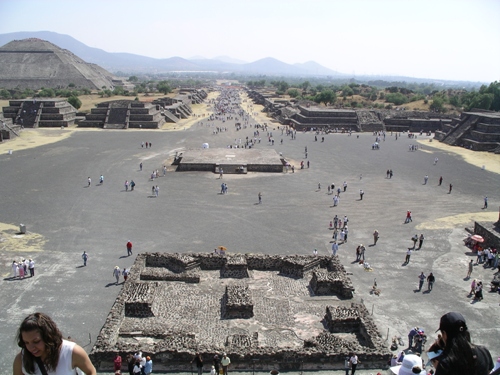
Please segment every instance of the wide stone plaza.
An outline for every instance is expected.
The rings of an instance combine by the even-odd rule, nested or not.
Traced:
[[[474,303],[468,295],[471,280],[465,278],[469,260],[476,258],[463,244],[467,227],[473,228],[474,221],[497,221],[500,175],[494,171],[500,161],[494,158],[484,168],[467,162],[451,148],[442,148],[425,135],[413,139],[388,133],[379,150],[371,150],[375,138],[371,133],[353,134],[329,134],[315,142],[313,133],[298,133],[294,141],[272,125],[274,145],[267,141],[267,133],[260,128],[262,141],[254,149],[274,150],[295,166],[295,173],[265,173],[225,174],[221,180],[218,173],[191,171],[176,172],[172,163],[177,152],[202,148],[203,143],[209,143],[211,148],[224,148],[238,138],[253,137],[254,127],[235,130],[234,121],[218,122],[204,122],[176,131],[148,130],[102,130],[44,129],[35,131],[59,141],[16,150],[16,140],[0,144],[0,247],[2,286],[0,365],[5,369],[9,368],[18,349],[15,340],[16,329],[27,314],[42,310],[52,316],[66,336],[70,336],[90,353],[123,285],[116,285],[112,274],[115,266],[131,268],[138,253],[171,253],[210,254],[219,246],[227,247],[227,254],[312,255],[316,248],[319,257],[331,256],[332,231],[329,225],[335,215],[349,218],[349,240],[340,246],[338,255],[356,291],[351,302],[364,305],[389,348],[392,337],[399,336],[406,344],[408,330],[417,325],[425,330],[430,340],[435,338],[440,316],[451,310],[459,311],[466,317],[474,343],[486,344],[495,359],[500,353],[499,294],[489,292],[488,284],[496,271],[475,265],[472,277],[484,280],[484,300]],[[32,258],[36,261],[35,278],[11,279],[11,262],[22,258]],[[432,271],[437,281],[432,291],[418,291],[418,276],[422,271],[427,275]],[[423,233],[425,238],[422,248],[412,254],[408,265],[403,264],[407,248],[412,246],[411,236]],[[335,183],[335,191],[345,180],[348,184],[335,208],[326,186]],[[365,244],[368,270],[354,261],[356,246]],[[191,309],[213,303],[200,292]],[[286,321],[268,322],[278,332],[289,328]],[[135,191],[125,191],[125,180],[136,182]],[[214,135],[212,126],[226,126],[229,130]],[[412,210],[413,221],[404,225],[406,210]],[[380,232],[380,241],[372,247],[374,229]],[[133,242],[133,256],[127,256],[126,242]],[[369,374],[378,370],[365,370],[362,363],[356,374]],[[89,253],[88,265],[83,268],[82,251]],[[286,336],[268,334],[280,345]],[[159,169],[160,177],[151,182],[151,171]],[[489,197],[489,209],[482,210],[484,195]],[[229,186],[227,194],[220,194],[222,181]],[[301,160],[310,162],[310,168],[299,169]],[[25,235],[18,233],[21,222],[28,228]],[[322,304],[329,305],[331,296],[321,296]],[[158,198],[152,194],[152,185],[159,187]],[[394,177],[386,178],[387,169],[393,169]],[[152,148],[141,147],[142,142],[152,142]],[[409,151],[409,145],[419,145],[418,151]],[[375,279],[380,293],[372,293]],[[270,363],[262,372],[269,372],[275,365]],[[183,371],[190,372],[191,366],[188,361]],[[101,174],[105,176],[102,186],[98,181]],[[198,323],[203,326],[205,317],[201,315]],[[164,177],[162,171],[164,164],[168,168]],[[366,193],[360,201],[360,188]],[[441,175],[444,184],[437,185]],[[219,282],[214,272],[213,283]],[[232,360],[237,368],[238,357]],[[245,110],[250,102],[241,104]]]

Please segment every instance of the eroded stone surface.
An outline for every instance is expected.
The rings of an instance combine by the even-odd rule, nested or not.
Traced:
[[[367,310],[363,305],[346,301],[353,297],[353,287],[337,257],[317,256],[292,256],[249,254],[231,254],[226,257],[215,254],[190,254],[146,253],[138,255],[129,277],[117,299],[91,353],[93,361],[103,369],[111,367],[112,352],[134,352],[140,350],[145,354],[154,356],[156,369],[181,370],[197,350],[209,361],[213,354],[225,352],[237,361],[233,367],[250,370],[257,363],[278,362],[283,369],[303,368],[316,369],[332,369],[342,365],[344,356],[350,351],[355,351],[364,363],[382,364],[387,351]],[[323,287],[319,296],[313,289],[320,282]],[[227,269],[233,273],[228,277]]]

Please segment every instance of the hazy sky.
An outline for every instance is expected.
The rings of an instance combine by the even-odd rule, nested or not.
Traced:
[[[0,33],[23,31],[51,31],[72,36],[87,45],[111,52],[128,52],[157,58],[202,56],[209,58],[223,55],[250,62],[269,56],[288,63],[301,63],[313,60],[331,69],[347,74],[402,75],[413,77],[491,82],[500,79],[500,0],[231,0],[98,0],[0,0]]]

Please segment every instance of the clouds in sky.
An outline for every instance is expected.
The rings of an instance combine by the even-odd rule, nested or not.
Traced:
[[[69,35],[90,46],[113,52],[128,52],[157,58],[202,56],[208,58],[223,55],[250,62],[267,57],[273,57],[288,63],[301,63],[312,60],[337,71],[350,74],[399,75],[426,78],[464,80],[489,82],[500,79],[500,0],[307,0],[175,0],[146,0],[140,1],[90,0],[82,1],[54,0],[0,0],[0,13],[3,17],[0,26],[0,33],[23,31],[51,31]]]

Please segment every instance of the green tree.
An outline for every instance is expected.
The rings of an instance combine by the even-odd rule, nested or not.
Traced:
[[[51,98],[55,97],[55,92],[53,89],[49,88],[43,88],[38,92],[38,96],[40,97],[44,97]]]
[[[172,89],[168,81],[160,81],[157,85],[156,87],[158,91],[166,95],[172,91]]]
[[[494,99],[494,94],[488,93],[482,94],[478,93],[478,94],[474,96],[474,97],[470,103],[467,110],[470,110],[474,108],[482,109],[486,109],[488,110],[490,109]]]
[[[432,102],[429,107],[432,110],[438,112],[445,112],[444,101],[443,97],[435,95],[433,98]]]
[[[128,79],[129,82],[138,82],[138,77],[134,75],[135,76],[130,76]]]
[[[387,102],[392,103],[396,105],[400,105],[408,102],[408,98],[402,94],[398,92],[396,93],[388,93],[385,97]]]
[[[74,108],[78,109],[82,106],[82,102],[81,101],[78,97],[74,96],[70,96],[67,100]]]
[[[345,97],[354,95],[354,90],[350,87],[347,85],[346,85],[342,87],[342,96],[344,96]]]
[[[113,91],[113,95],[124,95],[124,88],[121,86],[116,86]]]
[[[318,103],[323,103],[326,105],[330,104],[334,104],[337,98],[335,93],[331,90],[330,89],[326,89],[315,96],[314,101]]]
[[[4,89],[1,89],[0,92],[0,98],[3,99],[9,99],[11,98],[11,94],[8,90]]]
[[[287,92],[290,97],[295,98],[299,96],[300,94],[298,90],[294,88],[293,89],[289,89],[288,92]]]

